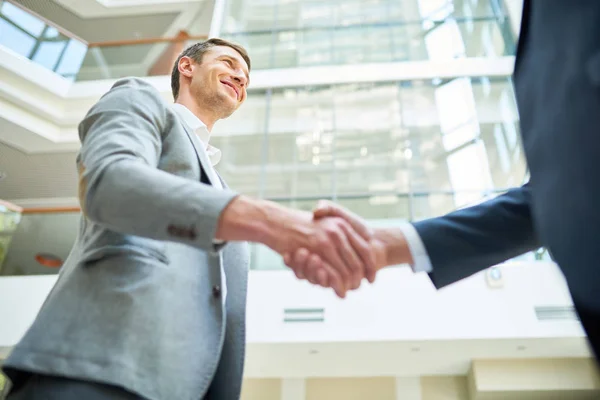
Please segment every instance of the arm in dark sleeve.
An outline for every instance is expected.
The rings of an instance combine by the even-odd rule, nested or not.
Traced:
[[[432,264],[433,270],[429,275],[436,287],[440,288],[504,261],[540,247],[542,247],[534,228],[531,211],[531,195],[530,188],[527,184],[519,188],[513,189],[502,195],[478,205],[453,212],[447,215],[418,222],[413,224],[423,242]]]

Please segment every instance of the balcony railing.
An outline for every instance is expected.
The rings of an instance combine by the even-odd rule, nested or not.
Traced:
[[[68,207],[64,208],[46,208],[24,209],[19,227],[14,233],[12,245],[0,270],[0,275],[11,275],[52,274],[57,272],[62,263],[66,259],[77,236],[81,215],[79,207]],[[418,220],[439,215],[468,204],[460,204],[457,199],[471,198],[471,203],[483,201],[502,192],[498,190],[485,192],[465,191],[457,192],[439,191],[416,193],[386,193],[338,196],[333,200],[362,216],[373,226],[394,226],[405,221]],[[251,248],[251,270],[276,270],[286,268],[279,255],[263,245],[253,244]],[[275,198],[269,199],[285,206],[310,211],[322,196],[296,198]],[[549,256],[545,251],[541,250],[518,257],[524,260],[548,260]]]

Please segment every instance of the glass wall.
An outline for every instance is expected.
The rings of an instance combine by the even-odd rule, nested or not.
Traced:
[[[526,166],[519,138],[518,117],[510,78],[471,78],[459,77],[455,79],[353,84],[259,90],[250,91],[247,102],[231,117],[216,124],[210,143],[222,150],[222,160],[216,167],[231,188],[242,193],[273,200],[285,206],[310,211],[319,199],[332,199],[362,216],[375,226],[393,226],[402,221],[413,221],[440,215],[482,201],[523,183],[526,177]],[[56,273],[58,269],[41,265],[38,256],[64,261],[74,241],[80,216],[78,212],[57,214],[27,214],[21,221],[0,275],[39,274]],[[262,245],[253,245],[252,269],[284,269],[280,256]],[[532,253],[521,258],[531,260],[548,258],[544,253]],[[40,244],[34,250],[29,244],[33,242]],[[59,230],[70,234],[56,235]]]
[[[211,143],[223,150],[223,158],[217,168],[231,187],[241,192],[273,200],[290,207],[311,210],[319,199],[333,199],[376,224],[389,224],[441,215],[458,208],[476,203],[523,183],[526,175],[526,165],[520,142],[518,116],[510,78],[460,77],[446,80],[412,81],[272,89],[249,92],[247,103],[229,119],[216,124]],[[282,267],[281,259],[262,246],[256,246],[254,265],[261,268]]]
[[[514,54],[515,40],[510,29],[507,13],[501,0],[333,0],[329,1],[309,0],[226,0],[226,9],[220,36],[239,42],[248,48],[256,69],[281,68],[316,65],[333,65],[378,62],[428,60],[443,60],[466,57],[494,57]]]
[[[527,171],[519,137],[518,116],[510,78],[474,78],[460,77],[448,80],[413,81],[289,88],[250,91],[247,102],[232,117],[216,124],[211,142],[223,150],[223,158],[218,168],[230,186],[244,193],[285,202],[307,202],[321,198],[346,199],[363,214],[376,218],[388,218],[392,207],[395,218],[414,219],[437,215],[479,200],[483,194],[491,193],[522,184]],[[389,194],[395,195],[397,199],[385,198]],[[411,200],[402,200],[403,195]]]
[[[381,62],[426,60],[439,61],[469,57],[496,57],[514,54],[515,42],[502,0],[332,0],[328,1],[308,0],[226,0],[226,8],[220,36],[239,42],[247,48],[253,60],[253,69],[288,68],[318,65],[336,65]],[[88,49],[86,44],[50,25],[33,14],[6,0],[0,0],[0,44],[69,79],[85,80],[108,79],[129,76],[147,76],[151,67],[167,48],[167,43],[138,44],[119,46],[93,46]]]

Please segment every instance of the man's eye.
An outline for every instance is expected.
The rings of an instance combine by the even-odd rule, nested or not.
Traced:
[[[224,61],[229,67],[233,67],[233,64],[231,60],[225,59]]]

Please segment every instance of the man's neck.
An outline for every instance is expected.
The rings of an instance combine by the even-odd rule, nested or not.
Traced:
[[[194,101],[186,96],[182,94],[178,98],[175,103],[183,105],[187,108],[198,118],[206,125],[208,132],[211,132],[214,125],[218,118],[214,117],[214,115],[205,107],[201,107]]]

